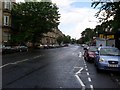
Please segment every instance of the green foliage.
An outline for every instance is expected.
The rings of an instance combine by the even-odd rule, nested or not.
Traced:
[[[68,44],[66,43],[71,43],[72,41],[71,36],[67,35],[68,36],[63,35],[65,36],[61,36],[57,38],[57,41],[60,46],[61,43]]]
[[[53,28],[58,27],[59,23],[59,21],[60,15],[58,11],[58,7],[54,4],[53,4],[50,2],[27,2],[23,3],[18,3],[13,6],[12,13],[12,24],[13,32],[15,32],[18,34],[11,37],[14,37],[11,39],[18,41],[32,41],[33,43],[37,41],[39,38],[40,37],[41,37],[43,33],[46,33],[52,30]]]
[[[80,34],[82,34],[82,38],[84,42],[88,42],[95,36],[96,32],[95,33],[94,29],[87,28]]]
[[[64,44],[69,43],[71,43],[71,38],[68,34],[67,36],[64,36],[63,41]]]
[[[57,39],[58,44],[60,45],[63,41],[64,38],[61,36],[60,35]]]
[[[112,32],[116,32],[120,27],[120,1],[118,2],[108,2],[110,3],[106,2],[93,2],[91,6],[95,8],[97,8],[97,6],[100,6],[99,10],[96,14],[95,16],[99,18],[99,20],[105,22],[103,23],[102,23],[101,27],[103,27],[103,31],[106,27],[109,31],[110,28],[112,28]],[[102,11],[105,11],[106,15],[106,17],[102,18],[99,16]],[[112,18],[114,19],[109,21],[109,18],[112,17],[114,17]]]

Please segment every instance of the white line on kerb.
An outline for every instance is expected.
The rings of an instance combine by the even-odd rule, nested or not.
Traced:
[[[89,77],[88,76],[88,81],[91,82],[91,78]]]
[[[85,67],[86,68],[87,68],[86,64]]]
[[[87,72],[87,75],[89,75],[89,72]]]
[[[95,90],[93,88],[93,85],[90,85],[91,90]]]

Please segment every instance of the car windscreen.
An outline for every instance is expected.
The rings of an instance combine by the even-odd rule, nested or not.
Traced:
[[[91,47],[90,46],[89,51],[94,52],[98,51],[97,50],[97,48],[95,47]]]
[[[100,55],[111,55],[116,56],[120,56],[120,51],[116,48],[101,48],[100,53]]]

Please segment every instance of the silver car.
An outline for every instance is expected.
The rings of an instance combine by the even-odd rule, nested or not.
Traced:
[[[120,53],[119,49],[118,49],[114,47],[105,46],[103,47],[99,47],[97,53],[96,51],[95,63],[94,61],[97,71],[104,70],[119,71],[120,71]]]

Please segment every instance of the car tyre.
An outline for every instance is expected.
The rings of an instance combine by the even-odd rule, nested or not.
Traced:
[[[101,71],[102,70],[98,68],[98,66],[96,66],[96,70],[99,74]]]

